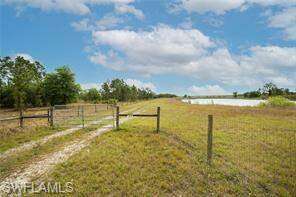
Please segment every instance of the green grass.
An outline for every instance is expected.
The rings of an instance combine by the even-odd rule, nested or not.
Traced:
[[[23,129],[20,129],[16,132],[12,133],[8,135],[2,136],[0,139],[0,153],[12,148],[16,147],[24,143],[40,139],[48,135],[53,134],[62,130],[64,130],[60,127],[55,127],[42,126],[38,127],[35,127]]]
[[[17,147],[25,143],[41,139],[46,136],[62,131],[68,128],[74,127],[82,124],[81,118],[70,118],[64,121],[59,121],[55,122],[55,127],[43,126],[26,126],[23,129],[19,128],[14,128],[12,133],[11,129],[7,129],[7,133],[4,129],[0,131],[0,153],[7,151],[9,149]],[[103,110],[99,111],[95,114],[86,114],[85,119],[85,124],[89,124],[92,121],[98,120],[104,117],[112,115],[112,110]],[[132,104],[122,106],[120,110],[130,110],[136,107],[140,107],[140,103],[130,103]]]
[[[3,178],[15,171],[25,168],[27,165],[35,161],[37,161],[41,159],[46,155],[54,152],[64,147],[67,142],[70,142],[76,139],[78,139],[82,138],[87,135],[87,133],[91,132],[100,127],[109,123],[110,125],[110,121],[105,121],[100,124],[94,125],[93,125],[87,128],[81,129],[73,133],[64,136],[58,137],[56,139],[49,141],[44,144],[36,146],[29,150],[25,150],[20,152],[21,153],[14,154],[0,161],[0,178],[2,177]]]
[[[10,156],[10,157],[5,159],[0,162],[0,177],[4,177],[8,175],[14,171],[20,169],[25,166],[31,162],[32,162],[41,156],[52,152],[55,150],[57,150],[62,147],[65,142],[69,141],[81,136],[84,132],[82,130],[75,132],[75,133],[60,137],[57,140],[51,141],[42,145],[37,146],[29,150],[23,151],[19,154]]]
[[[280,96],[276,96],[274,97],[270,97],[265,104],[264,102],[259,105],[262,107],[291,107],[296,106],[296,103],[295,103],[284,97]]]
[[[158,99],[143,104],[147,113],[155,113],[157,106],[161,106],[161,130],[160,134],[155,133],[156,122],[154,118],[137,118],[123,124],[120,130],[107,133],[97,138],[90,146],[71,158],[66,162],[57,166],[52,174],[45,180],[65,182],[73,181],[75,190],[82,195],[107,195],[116,196],[120,195],[153,196],[174,195],[178,196],[215,195],[261,195],[269,196],[273,195],[290,196],[295,195],[296,181],[296,149],[295,145],[296,133],[296,111],[292,108],[265,108],[214,106],[191,105],[183,103],[174,99]],[[207,114],[212,114],[214,118],[213,165],[209,167],[206,160],[207,134]]]

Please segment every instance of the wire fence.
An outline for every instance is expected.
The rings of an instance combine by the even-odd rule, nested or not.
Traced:
[[[205,108],[201,107],[197,109],[189,108],[179,105],[177,114],[173,110],[167,107],[161,107],[161,112],[160,135],[164,135],[185,147],[185,150],[191,152],[197,162],[208,165],[210,162],[212,170],[216,170],[225,177],[233,182],[243,184],[248,188],[251,182],[256,185],[266,192],[278,193],[282,190],[295,191],[296,185],[296,120],[295,111],[289,111],[247,110],[218,107],[212,108]],[[94,124],[98,124],[104,118],[114,119],[115,110],[114,106],[100,104],[98,105],[63,105],[55,106],[53,112],[53,120],[54,124],[62,127],[83,126]],[[155,124],[155,119],[146,119],[141,123],[141,127],[150,127]],[[147,114],[155,113],[155,106],[150,106],[145,110]],[[209,141],[211,141],[211,156],[209,159]],[[5,113],[14,114],[17,116],[17,112],[11,111]],[[18,126],[13,119],[10,124]],[[10,117],[5,114],[5,117],[0,115],[0,118]],[[44,108],[39,114],[46,112]],[[37,113],[35,110],[27,113]],[[213,115],[212,120],[208,115]],[[48,124],[45,119],[43,124]],[[209,132],[213,132],[210,138]],[[212,125],[212,129],[208,128]]]
[[[101,120],[103,116],[109,117],[109,119],[113,119],[114,107],[110,105],[99,104],[101,105],[79,105],[73,106],[59,105],[54,107],[53,119],[54,125],[67,126],[81,125],[83,127],[87,125],[96,124],[97,124],[102,121],[103,120]]]
[[[94,124],[98,124],[103,121],[102,119],[104,116],[105,120],[109,120],[113,119],[114,109],[114,105],[100,104],[85,104],[81,105],[57,105],[53,107],[47,108],[41,108],[27,109],[23,111],[11,110],[0,110],[0,132],[4,133],[10,131],[15,131],[20,129],[20,127],[29,128],[40,126],[54,126],[66,128],[77,126],[85,127]]]
[[[281,193],[282,191],[295,192],[296,184],[296,116],[291,116],[296,112],[288,111],[283,114],[270,114],[264,111],[262,113],[245,110],[230,110],[230,108],[220,113],[218,108],[210,108],[206,111],[186,108],[181,116],[177,116],[171,109],[163,107],[161,127],[160,132],[179,145],[183,146],[184,150],[188,151],[194,160],[198,162],[198,165],[205,164],[204,168],[210,164],[211,171],[216,172],[232,182],[236,182],[245,186],[247,192],[252,192],[251,185],[257,185],[264,193]],[[210,122],[208,114],[213,116],[211,150],[212,154],[209,163],[209,128]],[[182,105],[178,110],[182,111]]]
[[[295,188],[296,174],[296,148],[295,144],[296,140],[296,118],[286,119],[276,117],[272,118],[263,116],[259,117],[246,116],[242,121],[241,117],[226,118],[217,116],[214,120],[213,149],[213,161],[219,169],[225,169],[225,173],[229,175],[230,173],[225,166],[227,166],[242,176],[240,177],[233,177],[239,180],[243,180],[247,182],[254,182],[259,183],[263,182],[270,184],[264,189],[268,190],[272,190],[271,186],[277,183],[279,187],[288,188]]]

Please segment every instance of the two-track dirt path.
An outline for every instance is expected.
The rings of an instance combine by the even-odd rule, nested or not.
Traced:
[[[37,161],[33,162],[23,169],[15,172],[11,174],[0,182],[0,195],[4,193],[7,186],[7,184],[21,185],[24,184],[48,174],[56,165],[61,163],[67,160],[73,155],[77,153],[82,149],[88,146],[92,141],[92,140],[100,135],[113,129],[113,124],[108,124],[94,131],[89,132],[85,137],[76,139],[65,144],[63,148],[57,151],[50,154],[44,156]],[[120,120],[120,123],[122,123],[132,118],[131,117],[127,117]],[[133,111],[132,109],[128,111]],[[127,113],[126,111],[122,113]]]
[[[28,142],[21,145],[17,147],[13,148],[10,149],[2,153],[0,153],[0,160],[4,159],[12,155],[20,152],[26,150],[32,149],[37,146],[42,145],[53,139],[73,133],[83,128],[82,127],[81,125],[78,126],[74,127],[66,130],[57,132],[51,135],[49,135],[41,139],[33,141]],[[104,120],[112,119],[114,117],[110,116],[106,116],[100,120],[90,122],[90,123],[85,125],[85,127],[89,127],[87,126],[94,124],[98,124],[102,122]]]

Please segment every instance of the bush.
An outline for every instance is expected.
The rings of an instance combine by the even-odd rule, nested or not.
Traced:
[[[281,96],[277,96],[275,97],[271,97],[266,101],[268,102],[264,102],[260,103],[260,106],[265,107],[287,107],[296,106],[296,103],[293,102],[289,100],[288,99]]]
[[[174,98],[178,96],[176,95],[167,93],[164,93],[162,94],[155,95],[154,99],[155,98]]]
[[[109,99],[107,100],[102,100],[102,103],[112,105],[117,105],[118,101],[117,99]]]

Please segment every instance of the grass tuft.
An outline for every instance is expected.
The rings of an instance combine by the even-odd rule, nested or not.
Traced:
[[[291,107],[296,106],[296,103],[295,103],[284,97],[280,96],[276,96],[274,97],[270,97],[265,104],[265,102],[260,103],[260,106],[263,107]]]

